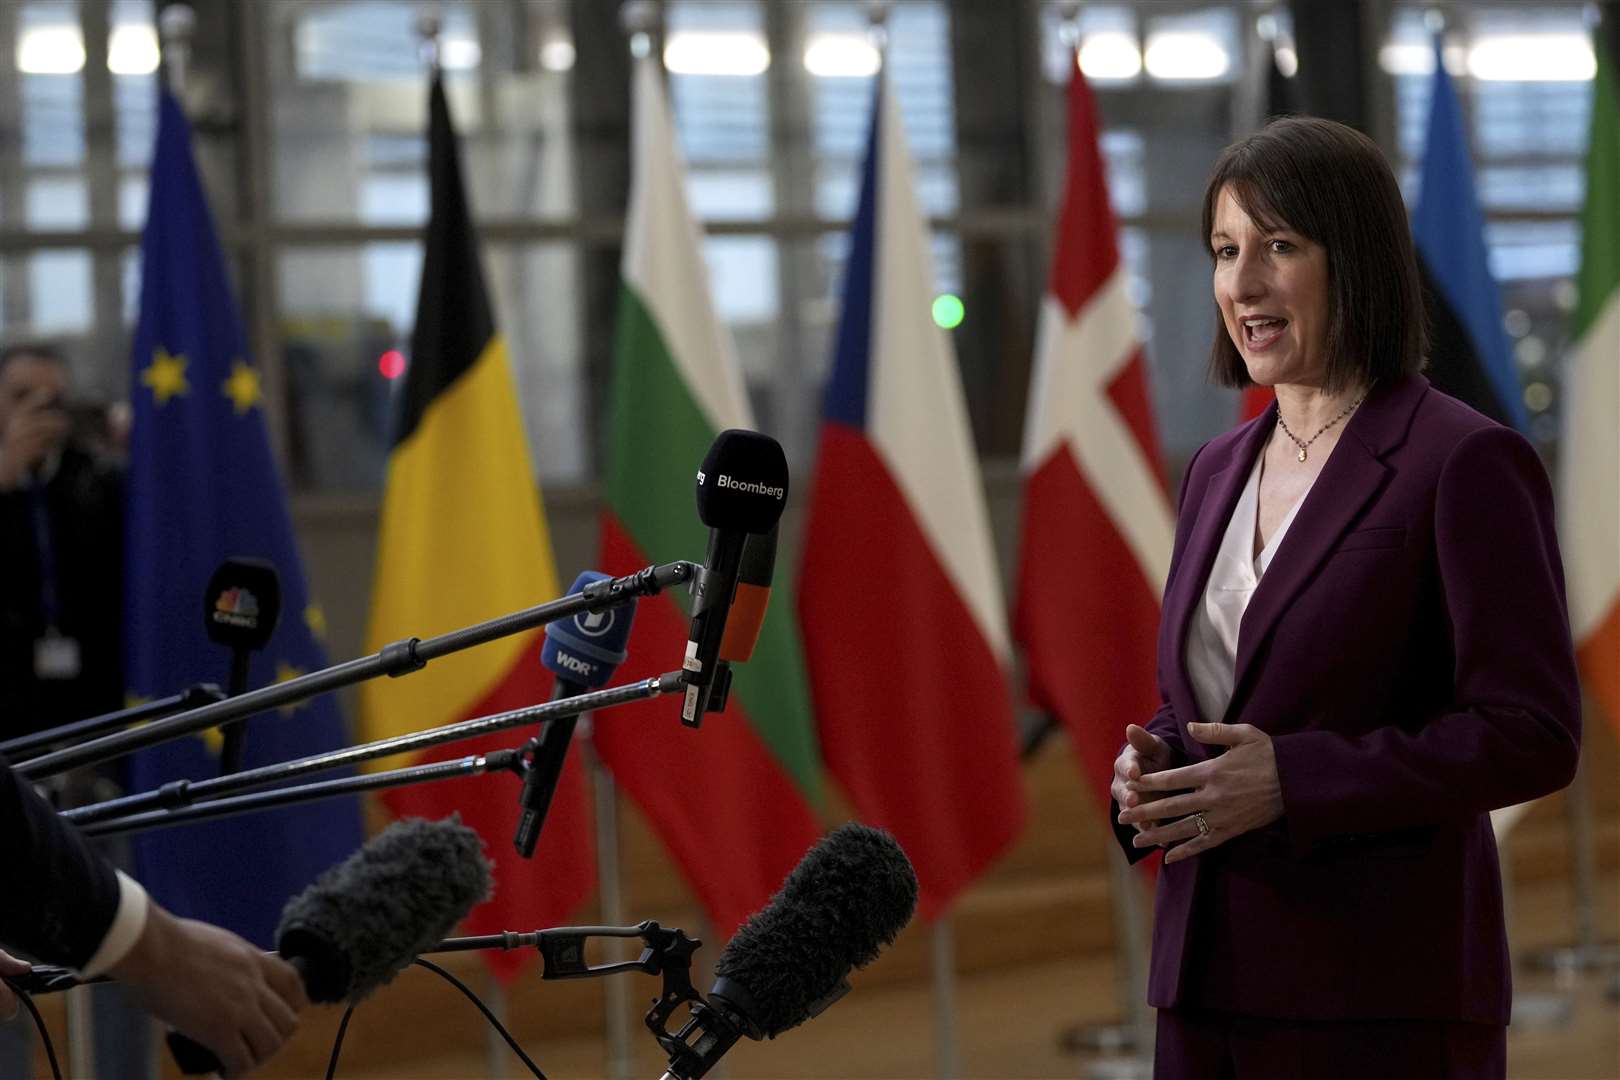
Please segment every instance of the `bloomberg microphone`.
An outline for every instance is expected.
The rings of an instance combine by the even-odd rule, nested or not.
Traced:
[[[636,606],[634,597],[620,605],[603,611],[585,611],[569,619],[548,623],[539,660],[556,675],[552,701],[605,687],[627,655],[627,648]],[[540,732],[535,750],[526,769],[520,794],[520,815],[513,842],[521,857],[531,858],[566,758],[578,716],[568,715],[552,719]],[[578,594],[594,583],[612,576],[590,569],[579,574],[568,591]]]
[[[788,491],[788,471],[782,447],[768,435],[740,429],[723,430],[710,447],[696,478],[696,495],[700,519],[711,531],[704,565],[693,584],[691,629],[683,663],[683,676],[687,685],[682,711],[682,724],[699,726],[714,688],[717,665],[729,608],[737,588],[739,566],[747,538],[770,533],[781,517]]]

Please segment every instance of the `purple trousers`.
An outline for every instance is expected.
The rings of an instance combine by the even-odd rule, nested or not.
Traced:
[[[1506,1075],[1506,1028],[1491,1025],[1419,1020],[1327,1022],[1259,1018],[1204,1010],[1164,1009],[1158,1011],[1154,1080],[1367,1080],[1502,1080]]]

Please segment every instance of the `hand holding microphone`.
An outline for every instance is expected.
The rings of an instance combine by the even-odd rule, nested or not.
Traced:
[[[131,988],[135,1001],[161,1021],[213,1051],[211,1071],[220,1070],[231,1076],[243,1074],[270,1058],[296,1030],[299,1012],[308,1004],[305,989],[296,969],[278,956],[267,954],[228,930],[194,920],[178,918],[153,903],[148,907],[147,924],[135,947],[108,973]]]
[[[184,1035],[170,1035],[170,1046],[182,1071],[191,1074],[221,1071],[233,1076],[265,1060],[292,1032],[285,1013],[256,985],[261,979],[293,1014],[306,1003],[357,1002],[389,982],[421,952],[437,944],[491,889],[490,872],[477,834],[453,817],[443,821],[398,821],[286,903],[277,933],[280,957],[263,954],[232,934],[203,924],[189,924],[235,940],[228,948],[215,939],[220,958],[234,963],[232,972],[200,970],[182,973],[163,969],[164,953],[154,954],[158,968],[133,972],[138,995],[146,985],[157,987],[142,1003]],[[230,1002],[237,993],[248,997],[249,1015],[237,1015]],[[193,943],[193,952],[213,964],[205,936]],[[131,977],[115,968],[115,977]]]

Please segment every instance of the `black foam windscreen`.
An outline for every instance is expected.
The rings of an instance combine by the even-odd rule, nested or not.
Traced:
[[[867,964],[909,923],[917,904],[918,884],[914,870],[901,847],[888,832],[850,822],[829,834],[806,854],[765,908],[750,917],[727,944],[716,964],[717,985],[713,996],[724,996],[749,1024],[751,1037],[774,1036],[810,1018],[838,992],[850,970]]]
[[[789,475],[784,452],[775,439],[757,432],[741,429],[727,429],[718,435],[706,455],[697,476],[696,491],[699,516],[706,527],[756,534],[768,533],[781,516],[788,492]]]
[[[421,952],[438,944],[474,905],[491,895],[491,875],[478,834],[453,815],[442,821],[407,819],[396,822],[341,863],[329,869],[285,905],[277,934],[279,953],[301,969],[311,1002],[359,1001],[388,982]]]

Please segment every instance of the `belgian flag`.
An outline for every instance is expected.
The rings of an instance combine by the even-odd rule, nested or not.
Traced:
[[[442,82],[436,75],[430,93],[431,208],[416,319],[395,436],[388,462],[366,648],[372,652],[400,638],[432,636],[552,599],[558,594],[552,549],[526,440],[505,343],[495,328],[458,161],[456,139]],[[486,776],[391,789],[382,799],[393,814],[437,818],[456,812],[482,835],[495,867],[495,899],[474,910],[466,924],[472,934],[563,923],[592,890],[595,871],[584,779],[578,756],[570,754],[531,865],[517,856],[511,843],[518,816],[516,777]],[[364,683],[361,695],[361,730],[367,740],[388,737],[545,701],[553,678],[538,661],[541,629],[440,658],[418,674]],[[520,730],[442,746],[387,765],[420,764],[518,744],[533,732]],[[498,975],[514,976],[532,952],[487,952]]]

